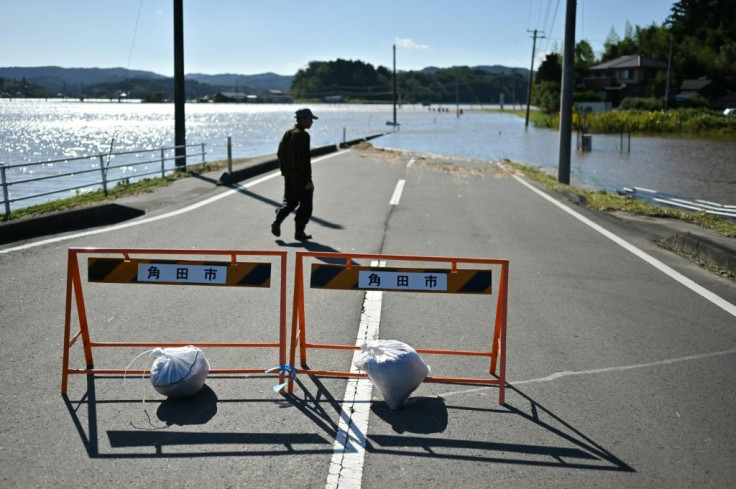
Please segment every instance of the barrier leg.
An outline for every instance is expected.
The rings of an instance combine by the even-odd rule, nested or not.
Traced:
[[[67,280],[65,304],[65,317],[64,330],[62,370],[61,395],[66,395],[67,391],[69,364],[70,335],[71,327],[72,286],[72,252],[68,251],[67,270]]]
[[[500,374],[499,378],[500,382],[499,389],[499,404],[504,406],[505,402],[506,372],[506,344],[507,322],[508,296],[508,264],[502,265],[502,274],[503,288],[500,292],[500,296],[503,298],[500,305],[500,313],[502,320],[501,328],[500,349]]]
[[[299,312],[300,293],[302,286],[301,270],[302,264],[302,259],[298,255],[295,269],[294,286],[292,309],[292,322],[290,344],[289,366],[294,366],[296,361],[296,347],[298,339],[298,330]],[[293,378],[290,378],[287,391],[289,394],[293,394]]]
[[[73,252],[72,259],[72,276],[73,286],[79,319],[81,336],[82,336],[85,358],[88,370],[93,368],[94,363],[93,358],[85,305],[84,300],[77,256],[76,252]]]
[[[281,272],[280,310],[279,317],[279,365],[282,366],[286,364],[286,343],[285,343],[287,334],[286,327],[286,312],[287,296],[286,292],[287,274],[287,255],[283,255],[280,262]],[[284,369],[280,366],[279,380],[279,384],[284,384]],[[292,382],[292,377],[289,373],[289,386]]]
[[[300,365],[304,368],[307,364],[306,331],[305,333],[306,324],[304,300],[303,267],[303,260],[299,256],[299,264],[295,280],[298,280],[297,297],[298,301],[294,308],[299,312],[297,316],[299,329]]]
[[[501,331],[505,322],[503,311],[505,300],[506,282],[504,278],[504,274],[505,266],[502,266],[499,282],[499,292],[497,302],[495,321],[492,345],[491,356],[490,373],[496,375],[499,353],[501,349]]]

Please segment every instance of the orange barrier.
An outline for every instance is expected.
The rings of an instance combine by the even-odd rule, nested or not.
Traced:
[[[248,348],[253,347],[278,349],[279,381],[283,383],[286,375],[290,370],[286,364],[286,296],[287,251],[143,249],[69,248],[68,255],[66,297],[61,393],[65,395],[67,391],[68,376],[72,374],[148,374],[150,370],[98,369],[94,367],[93,348],[152,347],[174,347],[192,345],[204,348]],[[244,343],[202,342],[98,342],[91,339],[79,267],[79,255],[88,255],[88,282],[115,283],[247,287],[257,287],[270,288],[271,261],[249,262],[237,261],[240,256],[263,256],[279,258],[280,282],[279,342]],[[69,365],[71,348],[81,336],[86,368],[72,369]],[[211,369],[210,374],[231,374],[264,373],[269,366],[258,368]],[[72,336],[71,329],[73,303],[78,313],[79,329]],[[163,258],[153,258],[161,255],[199,257],[199,260],[175,260]],[[201,260],[201,257],[228,256],[230,261]],[[148,258],[131,258],[131,254],[137,256],[144,255]]]
[[[296,349],[298,344],[301,368],[293,371],[310,375],[365,378],[366,374],[353,372],[317,370],[307,367],[307,350],[312,349],[359,350],[359,346],[313,343],[307,341],[305,307],[304,263],[306,258],[327,258],[332,263],[337,259],[344,260],[346,264],[312,264],[309,287],[364,291],[379,290],[386,292],[457,293],[491,294],[491,269],[477,270],[458,268],[458,264],[490,265],[500,269],[499,286],[492,340],[489,351],[444,350],[415,348],[417,353],[490,357],[489,373],[496,378],[470,377],[427,377],[424,382],[499,385],[499,404],[505,404],[506,365],[506,336],[508,297],[508,260],[471,258],[319,252],[297,252],[296,261],[289,363],[293,369],[296,359]],[[379,268],[353,265],[355,259],[412,262],[438,262],[451,265],[449,269]],[[288,393],[293,393],[293,379],[289,377]]]

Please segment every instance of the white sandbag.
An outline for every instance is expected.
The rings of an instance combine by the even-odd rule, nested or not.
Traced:
[[[161,394],[169,397],[176,398],[191,396],[200,391],[203,386],[210,369],[210,365],[201,349],[191,345],[186,347],[164,348],[157,348],[152,351],[152,355],[156,357],[151,369],[151,382],[155,390]]]
[[[401,408],[408,397],[424,380],[429,373],[430,369],[413,348],[405,343],[393,340],[374,340],[365,342],[360,345],[361,351],[353,362],[356,367],[364,371],[371,380],[377,387],[391,410],[395,410]]]

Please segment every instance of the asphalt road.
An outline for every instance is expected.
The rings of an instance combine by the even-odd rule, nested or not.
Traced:
[[[3,281],[1,351],[5,366],[0,381],[0,486],[4,488],[48,487],[333,487],[632,487],[730,487],[736,480],[736,388],[736,284],[654,244],[638,227],[615,216],[593,213],[535,187],[490,161],[394,153],[377,150],[351,150],[315,159],[315,216],[308,229],[315,237],[309,244],[292,241],[293,223],[286,220],[280,240],[270,235],[269,226],[282,193],[281,178],[271,173],[229,188],[190,178],[158,193],[122,202],[146,207],[147,215],[123,224],[1,245],[0,271]],[[70,377],[68,397],[60,392],[68,247],[288,250],[288,319],[291,315],[294,255],[297,250],[497,258],[510,261],[506,405],[498,405],[498,388],[450,384],[422,384],[402,411],[389,412],[378,391],[351,399],[346,380],[299,375],[293,397],[275,394],[273,377],[233,375],[209,378],[203,391],[192,400],[168,401],[137,376]],[[271,289],[101,284],[83,283],[90,333],[95,341],[273,341],[278,335],[280,281],[275,261]],[[402,340],[418,348],[482,349],[488,346],[496,296],[383,293],[378,337]],[[310,289],[305,296],[309,337],[326,343],[354,344],[366,306],[363,292]],[[273,348],[204,350],[213,367],[277,367],[278,359]],[[482,373],[487,363],[426,355],[434,375]],[[143,349],[95,349],[95,367],[125,368]],[[352,352],[310,352],[310,367],[348,371]],[[343,457],[337,439],[349,419],[351,440]],[[74,367],[83,367],[80,344],[75,344],[71,359]],[[147,368],[151,358],[143,356],[131,368]],[[395,191],[399,180],[406,181],[398,199]]]

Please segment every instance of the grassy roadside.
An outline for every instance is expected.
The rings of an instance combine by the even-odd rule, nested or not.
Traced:
[[[514,169],[521,172],[529,178],[551,189],[559,191],[570,191],[585,198],[587,208],[598,211],[621,211],[644,216],[676,219],[694,224],[713,231],[727,237],[736,237],[736,223],[706,213],[680,210],[657,206],[650,203],[608,192],[582,189],[560,183],[551,175],[539,169],[521,164],[506,162]]]
[[[64,198],[22,208],[11,212],[9,216],[3,214],[2,221],[10,221],[35,217],[45,214],[94,205],[113,201],[123,197],[144,193],[149,193],[161,188],[171,185],[175,181],[209,172],[226,168],[228,164],[226,160],[187,166],[185,171],[174,171],[162,178],[147,178],[131,183],[119,182],[105,194],[102,189],[79,193],[72,197]],[[233,159],[233,164],[243,163],[251,160],[251,158]]]

